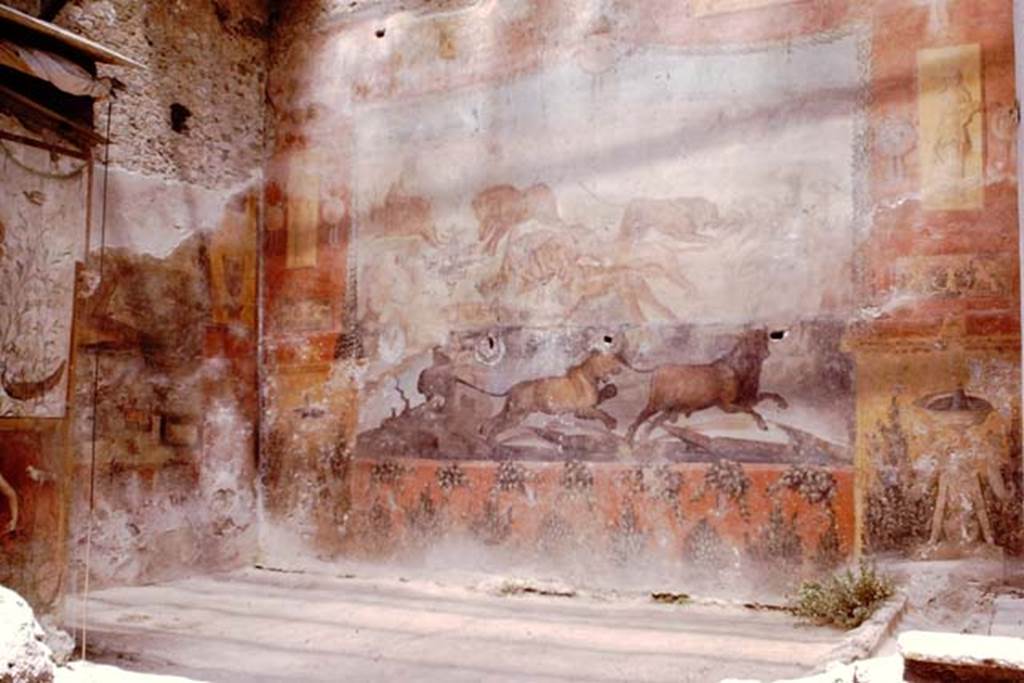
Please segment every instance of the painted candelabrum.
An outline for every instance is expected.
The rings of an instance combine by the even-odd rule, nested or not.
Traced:
[[[987,422],[994,411],[993,405],[982,397],[966,393],[961,386],[954,390],[926,395],[914,402],[929,445],[924,454],[934,462],[938,483],[929,539],[918,555],[925,559],[941,559],[977,555],[1001,555],[1002,550],[997,546],[981,486],[983,479],[997,499],[1006,500],[1008,494],[1000,467],[1007,454],[1007,444],[1001,430],[993,430]]]

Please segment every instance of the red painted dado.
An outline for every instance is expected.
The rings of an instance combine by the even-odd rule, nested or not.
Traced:
[[[783,475],[793,476],[800,468],[788,465],[730,464],[728,469],[708,463],[648,465],[643,464],[566,462],[393,460],[356,458],[348,474],[353,504],[343,538],[344,552],[374,557],[414,557],[442,537],[463,537],[502,551],[540,556],[586,552],[598,558],[642,563],[645,556],[699,564],[702,558],[694,557],[695,530],[706,524],[721,541],[720,553],[744,563],[815,570],[846,558],[853,547],[853,473],[851,467],[805,468],[823,478],[823,485],[787,488]],[[629,557],[621,556],[627,545]]]
[[[65,573],[64,535],[67,531],[64,502],[66,473],[61,464],[64,459],[58,433],[44,425],[37,429],[13,430],[0,428],[0,476],[16,491],[18,508],[17,524],[12,532],[7,532],[12,517],[8,499],[0,494],[0,553],[5,558],[0,564],[0,585],[17,586],[32,603],[49,604],[58,596]]]

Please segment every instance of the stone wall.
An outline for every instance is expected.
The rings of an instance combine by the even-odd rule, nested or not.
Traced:
[[[725,589],[822,571],[861,551],[941,556],[1020,550],[1020,382],[1014,83],[1009,2],[708,0],[638,3],[598,0],[294,2],[266,5],[255,0],[72,0],[57,21],[149,65],[149,70],[101,69],[125,83],[112,109],[109,185],[95,177],[92,241],[74,284],[75,343],[66,357],[68,409],[49,423],[27,413],[3,417],[0,472],[22,496],[25,525],[2,537],[5,578],[38,603],[80,586],[87,541],[95,585],[155,580],[262,559],[271,563],[360,558],[457,566],[539,566],[580,579],[708,577]],[[42,207],[28,185],[11,196]],[[93,453],[93,374],[98,378]]]
[[[101,65],[99,71],[124,83],[112,105],[109,177],[98,163],[93,189],[92,241],[70,297],[75,296],[75,347],[69,358],[71,392],[66,416],[48,431],[23,422],[4,443],[3,471],[25,502],[20,529],[2,539],[4,564],[20,568],[9,579],[38,605],[49,604],[63,590],[81,590],[87,545],[91,542],[92,585],[144,582],[249,563],[256,555],[257,293],[257,252],[268,15],[264,2],[237,0],[139,3],[127,0],[84,0],[67,3],[56,23],[126,54],[147,67],[135,70]],[[107,131],[108,102],[96,105],[96,128]],[[47,547],[50,557],[30,559],[20,548]],[[80,206],[75,229],[84,236],[85,212]],[[92,447],[95,398],[95,453]],[[101,234],[107,246],[100,257]]]
[[[263,3],[254,1],[147,3],[100,1],[71,2],[61,13],[58,23],[128,54],[148,68],[113,72],[126,85],[113,103],[103,279],[91,281],[79,300],[79,359],[75,399],[76,473],[85,482],[92,465],[92,372],[99,363],[91,571],[95,583],[133,583],[234,566],[250,561],[255,555],[256,363],[256,251],[262,152],[267,14]],[[89,503],[85,485],[72,495],[71,562],[77,577],[84,557]],[[95,238],[88,275],[96,277],[99,266]],[[105,104],[96,109],[100,128],[106,125]],[[98,198],[94,235],[103,222]]]
[[[258,174],[262,161],[263,126],[262,107],[265,80],[268,18],[265,3],[257,0],[190,0],[183,2],[121,2],[113,0],[78,0],[68,3],[57,19],[57,24],[110,46],[147,66],[138,70],[101,66],[100,71],[120,79],[126,86],[119,91],[113,107],[111,159],[115,168],[207,188],[226,188],[249,182]],[[106,127],[106,104],[96,110],[97,128]]]
[[[261,458],[265,505],[264,554],[421,559],[450,546],[444,562],[582,560],[587,568],[667,566],[671,575],[710,557],[713,573],[794,576],[864,550],[955,554],[1016,545],[1012,523],[1019,511],[1018,273],[1011,22],[1008,2],[951,3],[743,0],[647,3],[538,1],[366,6],[294,2],[275,28],[268,85],[270,139],[266,197],[266,407]],[[970,423],[964,443],[951,443],[957,419]],[[882,529],[896,515],[914,529]]]

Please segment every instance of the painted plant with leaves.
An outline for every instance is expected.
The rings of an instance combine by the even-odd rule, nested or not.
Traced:
[[[66,362],[69,344],[74,273],[73,240],[49,221],[36,217],[31,200],[4,202],[10,213],[0,217],[4,224],[3,246],[0,256],[0,290],[5,294],[0,300],[0,374],[8,391],[0,391],[0,416],[59,416],[64,409],[61,394],[53,385],[62,386],[60,375]],[[17,385],[40,387],[39,383],[48,379],[39,391],[16,392],[10,388]]]

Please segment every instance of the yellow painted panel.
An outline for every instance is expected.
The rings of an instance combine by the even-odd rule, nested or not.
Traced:
[[[979,44],[962,45],[920,50],[918,54],[921,190],[924,208],[934,210],[963,210],[980,209],[983,205],[983,123],[984,119],[981,74],[981,53]]]
[[[317,266],[317,240],[319,217],[319,180],[317,159],[308,154],[299,154],[292,159],[289,171],[287,190],[287,240],[286,267],[290,269]]]

